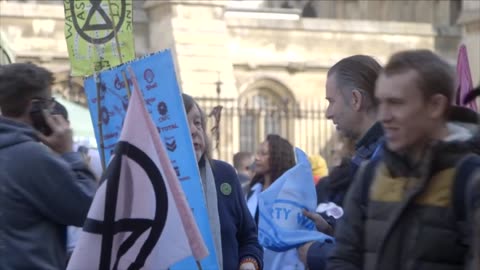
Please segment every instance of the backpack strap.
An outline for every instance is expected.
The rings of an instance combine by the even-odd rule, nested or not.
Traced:
[[[473,154],[466,157],[460,161],[458,167],[457,165],[455,180],[453,188],[453,208],[457,221],[462,222],[466,221],[466,212],[465,207],[466,191],[468,184],[469,180],[472,178],[472,174],[475,172],[475,168],[480,168],[480,156]]]

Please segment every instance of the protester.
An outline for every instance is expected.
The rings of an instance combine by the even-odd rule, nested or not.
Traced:
[[[206,117],[194,99],[190,95],[182,94],[196,156],[200,170],[203,188],[206,200],[208,214],[216,251],[219,257],[218,260],[221,269],[260,270],[263,266],[263,251],[258,242],[257,235],[257,229],[253,220],[248,211],[235,169],[225,162],[211,159],[209,155],[209,142],[205,132],[206,128]]]
[[[318,155],[312,155],[308,157],[308,158],[312,168],[312,173],[314,178],[313,180],[315,185],[323,178],[328,175],[328,169],[327,164],[325,160],[322,156]]]
[[[249,185],[252,177],[252,172],[251,168],[254,161],[254,157],[252,153],[246,152],[237,152],[233,157],[233,164],[235,169],[236,169],[239,180],[243,190],[244,194],[248,194],[249,189]]]
[[[250,212],[254,217],[257,224],[258,224],[258,196],[260,192],[266,189],[278,178],[289,169],[295,165],[295,157],[292,144],[285,139],[278,135],[273,134],[269,134],[264,142],[261,143],[255,157],[255,174],[250,184],[250,191],[247,197],[247,202]]]
[[[100,155],[93,149],[89,149],[88,147],[74,143],[73,150],[81,154],[82,157],[87,165],[89,170],[93,173],[97,182],[99,181],[102,173],[100,159],[95,157]],[[67,252],[67,259],[71,256],[77,243],[78,237],[82,229],[81,227],[71,226],[67,226],[67,240],[66,244]],[[61,115],[67,122],[70,127],[69,113],[67,109],[59,102],[55,100],[53,108],[50,114],[53,115]]]
[[[331,164],[332,166],[329,170],[329,174],[322,179],[316,184],[317,204],[318,205],[329,203],[325,198],[329,198],[330,194],[340,194],[349,187],[351,180],[350,163],[355,151],[355,143],[351,138],[339,135],[339,138],[333,151]],[[323,218],[328,220],[330,217],[322,212]],[[342,202],[334,202],[335,204],[342,205]],[[334,225],[335,221],[329,221]]]
[[[93,172],[96,177],[97,181],[100,181],[101,177],[102,177],[103,171],[101,159],[100,154],[98,149],[90,146],[87,145],[89,144],[84,144],[80,141],[81,142],[75,142],[74,144],[74,148],[76,151],[81,153],[84,158],[87,162],[91,171]]]
[[[98,182],[99,181],[103,172],[100,157],[97,149],[93,149],[87,146],[89,142],[83,142],[75,141],[74,143],[73,150],[79,152],[82,156],[88,165],[91,172],[93,172]],[[54,106],[51,112],[51,115],[61,115],[67,122],[70,126],[69,114],[68,111],[64,105],[59,102],[55,100],[54,102]]]
[[[327,118],[333,121],[339,133],[350,140],[355,142],[355,153],[348,163],[333,170],[331,176],[320,182],[322,186],[317,193],[325,195],[318,201],[326,207],[319,207],[322,215],[305,212],[305,215],[315,221],[319,230],[325,232],[330,232],[334,229],[336,221],[342,217],[344,212],[343,208],[345,196],[353,180],[360,163],[379,155],[383,132],[380,124],[376,122],[376,103],[374,97],[375,82],[381,69],[380,65],[372,57],[363,55],[356,55],[342,59],[328,71],[326,86],[326,98],[329,103],[326,114]],[[300,259],[311,269],[325,269],[327,258],[334,245],[323,242],[310,242],[298,248]]]
[[[477,209],[473,216],[473,251],[473,262],[472,264],[473,270],[480,270],[480,195],[478,191],[480,187],[474,187],[467,190],[467,194],[466,197],[468,201],[468,207],[473,209]],[[477,113],[475,113],[477,117],[476,124],[477,129],[476,133],[467,146],[473,152],[480,156],[480,115]],[[475,88],[465,97],[464,104],[467,104],[480,97],[480,85]],[[471,120],[470,124],[475,123],[473,116],[468,118]],[[480,179],[480,173],[477,173],[476,177]],[[480,180],[476,180],[478,184]]]
[[[255,219],[257,225],[259,221],[259,212],[258,205],[260,193],[269,188],[271,184],[275,182],[280,176],[295,165],[295,155],[293,146],[285,139],[278,135],[270,134],[260,146],[255,157],[255,174],[250,185],[251,190],[247,197],[247,204],[251,214]],[[297,253],[295,249],[284,252],[275,252],[266,248],[264,251],[264,270],[275,270],[278,265],[282,265],[282,269],[295,269],[303,267],[303,264],[299,261]]]
[[[84,222],[96,189],[95,178],[88,168],[80,154],[72,151],[73,142],[72,131],[64,118],[58,115],[49,115],[53,108],[51,93],[53,74],[45,69],[32,64],[11,64],[0,66],[0,107],[2,115],[0,119],[0,174],[0,191],[1,195],[0,212],[0,247],[1,251],[0,270],[19,269],[66,269],[66,225],[82,226]]]
[[[353,157],[354,151],[349,149],[347,141],[351,141],[350,139],[343,137],[344,139],[340,142],[340,146],[337,150],[335,154],[337,160],[335,166],[330,169],[329,175],[325,177],[318,182],[316,186],[317,201],[317,205],[327,204],[331,201],[337,205],[343,205],[343,201],[340,201],[341,197],[339,196],[330,200],[325,200],[325,198],[329,198],[333,194],[342,194],[349,186],[351,181],[351,177],[350,168],[351,158]],[[322,212],[323,218],[327,220],[331,217]],[[330,223],[334,224],[335,222],[333,219]]]
[[[377,80],[375,94],[379,102],[378,117],[385,131],[386,146],[380,158],[370,162],[361,168],[346,197],[345,216],[340,221],[335,233],[337,244],[328,264],[328,268],[333,270],[366,269],[389,269],[393,270],[414,269],[472,269],[472,232],[475,228],[473,214],[480,206],[467,207],[466,197],[480,197],[480,179],[473,177],[479,169],[479,157],[473,154],[465,141],[472,140],[472,134],[462,127],[448,122],[447,118],[451,108],[454,86],[453,71],[450,65],[429,50],[399,52],[392,56]]]
[[[340,133],[337,132],[338,139],[332,152],[332,158],[330,163],[331,169],[342,164],[343,160],[346,159],[351,160],[355,153],[355,147],[356,141],[349,137],[344,136]]]
[[[74,249],[80,232],[82,228],[74,226],[67,226],[67,238],[66,242],[67,254],[67,258],[69,259]],[[53,108],[50,113],[52,116],[59,115],[63,117],[66,121],[70,128],[70,123],[69,116],[68,112],[65,106],[64,106],[58,101],[54,100]],[[93,172],[89,166],[90,162],[87,152],[83,148],[79,147],[76,151],[80,153],[86,164],[87,164],[90,171]],[[75,146],[73,146],[71,150],[75,151]],[[99,178],[94,174],[96,177],[96,181]]]

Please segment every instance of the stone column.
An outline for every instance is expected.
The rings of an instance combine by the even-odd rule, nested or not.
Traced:
[[[210,98],[206,105],[204,101],[200,104],[208,115],[214,106],[223,105],[216,97],[237,99],[238,94],[234,77],[232,61],[229,54],[228,43],[230,37],[224,17],[225,6],[230,2],[223,0],[147,0],[144,7],[149,17],[149,51],[157,51],[167,49],[171,49],[174,57],[177,79],[182,91],[195,97],[206,97]],[[219,148],[213,150],[213,157],[229,161],[232,155],[238,148],[238,121],[234,118],[223,116],[220,127],[220,139]],[[214,122],[214,118],[209,118],[209,123],[207,133],[212,136],[210,130]],[[221,81],[221,91],[219,97],[217,93],[217,81]]]
[[[145,3],[145,8],[150,21],[149,38],[150,51],[157,51],[169,48],[174,53],[177,75],[182,91],[197,97],[217,97],[216,83],[219,79],[222,83],[220,97],[225,98],[234,98],[238,96],[233,73],[233,66],[228,51],[227,43],[230,38],[223,15],[227,1],[219,0],[164,0],[160,1],[150,0]]]

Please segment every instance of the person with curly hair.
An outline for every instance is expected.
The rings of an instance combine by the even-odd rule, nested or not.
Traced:
[[[250,211],[258,225],[259,217],[258,202],[260,193],[268,188],[284,173],[296,164],[294,149],[291,143],[287,140],[278,135],[273,134],[269,134],[264,142],[261,143],[255,157],[255,174],[250,185],[251,189],[247,197],[247,204]],[[264,270],[274,270],[274,265],[282,265],[282,269],[302,269],[304,266],[299,260],[295,249],[284,252],[275,252],[264,248]]]

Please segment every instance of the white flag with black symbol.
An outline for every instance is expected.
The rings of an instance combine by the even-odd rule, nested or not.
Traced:
[[[67,270],[104,269],[166,269],[177,262],[192,255],[198,260],[207,256],[208,252],[204,244],[177,178],[161,142],[159,135],[145,107],[140,91],[134,90],[130,101],[120,139],[117,143],[115,153],[104,176],[104,181],[98,190],[88,214],[84,227],[68,266]]]

